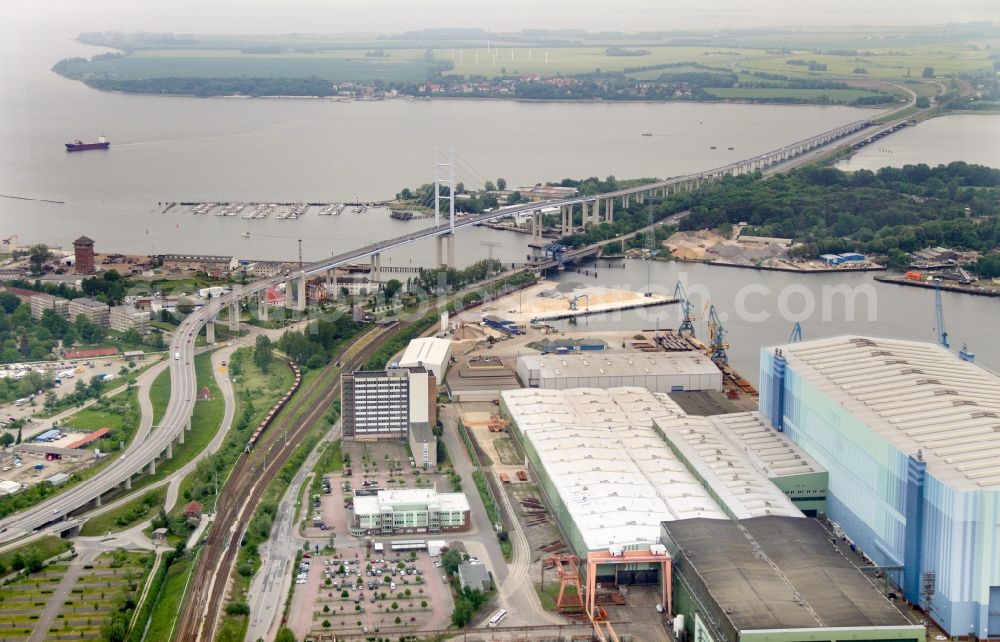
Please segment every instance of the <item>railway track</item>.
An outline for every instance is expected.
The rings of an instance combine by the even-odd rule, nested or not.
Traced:
[[[218,499],[215,519],[209,536],[199,556],[190,583],[191,588],[179,617],[174,639],[183,642],[211,641],[214,637],[216,625],[244,532],[269,482],[273,480],[304,435],[327,410],[338,393],[338,387],[328,383],[339,371],[359,369],[365,362],[399,327],[393,326],[375,330],[363,336],[349,346],[341,356],[343,364],[340,369],[331,363],[298,398],[286,406],[287,412],[265,432],[257,446],[238,460]],[[317,397],[311,393],[326,386]]]

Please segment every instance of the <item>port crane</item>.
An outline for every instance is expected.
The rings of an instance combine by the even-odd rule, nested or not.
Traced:
[[[682,314],[682,318],[677,330],[678,337],[695,336],[695,329],[693,323],[695,318],[692,312],[692,306],[680,280],[675,285],[673,297],[680,302]]]
[[[941,292],[941,283],[940,279],[936,279],[935,284],[935,298],[936,328],[937,340],[938,344],[945,348],[950,348],[950,343],[948,339],[948,334],[944,327],[943,308]]]
[[[947,349],[950,349],[950,342],[948,338],[948,334],[945,329],[943,307],[941,291],[941,280],[936,278],[935,285],[935,303],[936,331],[938,344]],[[958,355],[963,361],[975,362],[975,353],[969,351],[967,344],[963,343],[962,347],[959,351]]]
[[[586,294],[574,295],[569,302],[569,310],[578,310],[578,306],[577,301],[580,299],[586,299],[586,308],[584,309],[589,309],[589,296]]]
[[[728,365],[729,360],[726,351],[729,345],[725,340],[726,331],[713,304],[709,309],[708,319],[707,323],[709,336],[709,355],[712,361],[718,366],[723,366]]]
[[[803,339],[801,324],[797,321],[793,327],[793,328],[789,338],[788,343],[793,343],[802,341]]]

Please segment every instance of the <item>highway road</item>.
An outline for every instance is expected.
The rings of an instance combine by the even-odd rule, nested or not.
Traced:
[[[312,275],[417,241],[450,233],[458,229],[509,215],[536,211],[544,207],[556,207],[636,194],[687,181],[710,180],[741,171],[747,163],[779,157],[798,147],[835,137],[842,139],[851,133],[867,129],[871,121],[858,121],[763,155],[703,172],[673,178],[605,194],[533,203],[467,217],[384,241],[374,243],[304,266],[290,274],[278,275],[235,288],[232,292],[212,300],[186,317],[177,328],[170,346],[171,395],[164,418],[145,440],[135,440],[120,458],[88,480],[38,505],[0,522],[0,543],[30,534],[35,530],[65,519],[69,512],[86,504],[125,481],[159,457],[187,425],[195,403],[194,340],[202,325],[217,317],[218,313],[228,305],[292,278]],[[776,159],[771,167],[779,163]]]

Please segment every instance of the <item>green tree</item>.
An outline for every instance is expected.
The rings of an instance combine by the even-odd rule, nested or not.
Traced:
[[[14,294],[7,292],[0,292],[0,310],[7,314],[13,313],[17,309],[20,304],[20,299]]]
[[[178,314],[185,315],[191,314],[194,310],[194,306],[193,302],[188,299],[181,299],[175,304],[175,309]]]
[[[402,288],[402,283],[396,279],[391,279],[384,285],[384,293],[386,301],[392,300],[395,296]]]
[[[922,75],[923,78],[934,78],[935,74],[935,71],[933,67],[928,66],[923,68]]]
[[[496,187],[492,181],[487,180],[484,185],[484,190],[488,192],[496,191]]]
[[[449,575],[453,575],[457,572],[459,567],[463,560],[461,553],[455,549],[451,549],[444,554],[441,559],[443,567]]]
[[[279,631],[275,639],[275,642],[298,642],[294,634],[289,628],[282,627]]]
[[[50,257],[49,248],[44,244],[35,244],[30,247],[28,251],[28,255],[32,273],[37,274],[41,273],[43,263]]]
[[[256,366],[266,373],[273,359],[273,345],[269,337],[263,334],[259,334],[256,339],[254,354],[253,359]]]
[[[502,191],[506,190],[507,184],[507,183],[506,179],[501,177],[497,179],[496,184],[497,189]]]

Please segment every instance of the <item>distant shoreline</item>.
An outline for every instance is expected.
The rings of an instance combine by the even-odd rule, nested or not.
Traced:
[[[59,76],[70,81],[82,83],[90,89],[104,93],[131,96],[151,96],[167,98],[174,98],[264,100],[319,100],[337,103],[367,103],[391,101],[487,101],[533,103],[602,104],[724,104],[747,105],[767,105],[791,107],[845,107],[878,111],[889,111],[892,107],[873,105],[852,105],[845,103],[828,103],[788,102],[761,100],[733,99],[701,100],[669,100],[623,99],[608,100],[601,98],[534,98],[483,96],[420,96],[402,95],[369,99],[326,96],[266,95],[254,96],[238,94],[199,95],[195,94],[144,92],[102,89],[91,86],[82,80],[63,75],[53,70]],[[986,113],[969,110],[962,113]]]

